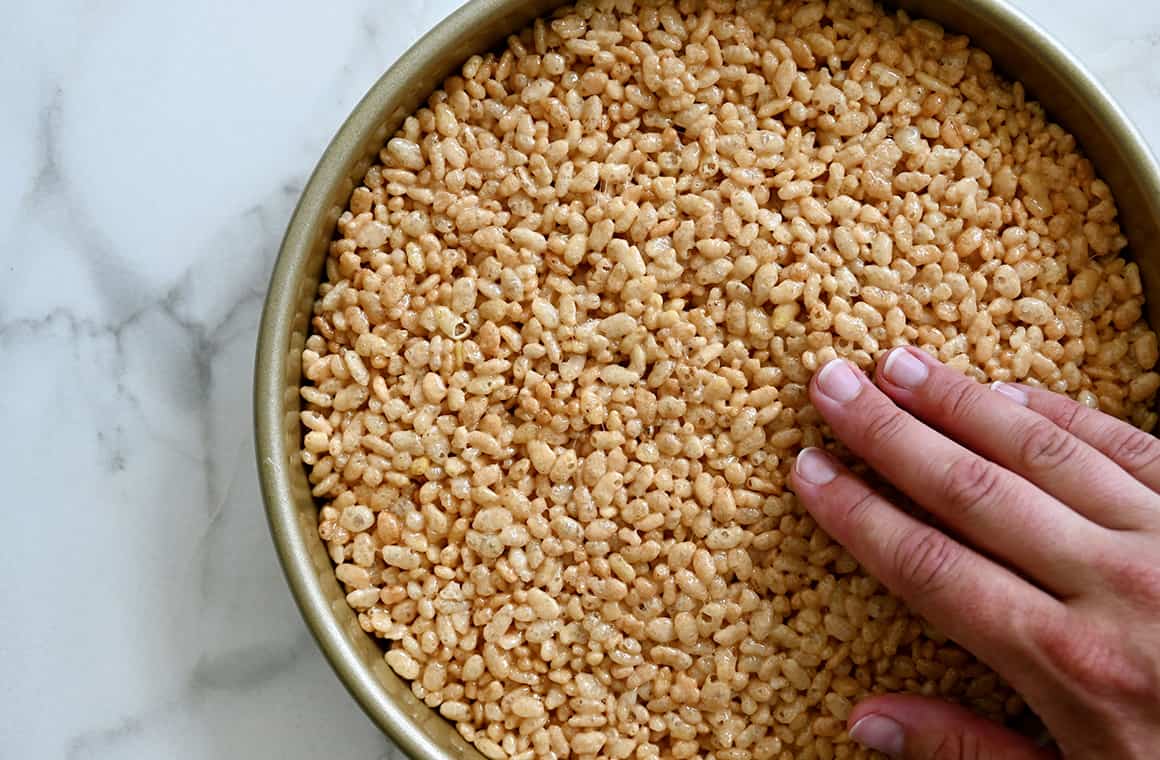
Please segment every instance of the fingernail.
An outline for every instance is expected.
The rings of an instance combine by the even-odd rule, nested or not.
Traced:
[[[795,471],[801,479],[811,484],[819,486],[829,483],[837,476],[838,471],[832,459],[820,449],[810,447],[802,450],[798,455],[795,465]]]
[[[903,347],[890,352],[883,367],[883,374],[892,384],[907,389],[915,389],[927,379],[929,371],[924,363]]]
[[[817,378],[819,389],[829,398],[840,403],[844,403],[852,400],[861,392],[862,383],[856,371],[851,364],[842,359],[833,359],[820,370]]]
[[[1004,396],[1021,405],[1028,406],[1029,398],[1027,392],[1022,388],[1016,385],[1008,384],[1000,381],[996,381],[991,384],[992,390]]]
[[[891,718],[878,714],[872,714],[858,720],[849,731],[849,736],[859,743],[871,749],[884,753],[893,758],[900,758],[903,750],[904,738],[904,732],[902,726]]]

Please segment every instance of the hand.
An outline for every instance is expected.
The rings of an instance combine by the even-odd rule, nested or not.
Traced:
[[[918,348],[895,348],[879,363],[874,383],[845,360],[834,360],[817,373],[811,385],[812,402],[849,449],[954,533],[955,538],[903,512],[820,449],[806,449],[797,460],[793,480],[797,494],[821,526],[912,608],[1003,676],[1046,723],[1065,758],[1153,759],[1160,749],[1160,440],[1113,418],[1047,391],[1009,384],[982,385],[947,368]],[[853,739],[904,760],[1040,759],[1056,755],[959,707],[920,697],[892,695],[863,700],[849,717]]]

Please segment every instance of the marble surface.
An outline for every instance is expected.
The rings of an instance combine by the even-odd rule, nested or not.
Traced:
[[[138,0],[53,0],[13,5],[0,29],[0,357],[0,406],[5,548],[0,554],[0,759],[400,758],[346,694],[310,638],[285,588],[264,523],[252,454],[250,401],[252,357],[261,301],[281,233],[303,182],[340,121],[373,81],[411,42],[459,4],[454,0],[252,0],[173,4]],[[1160,148],[1160,6],[1150,0],[1103,0],[1094,14],[1089,0],[1017,0],[1020,6],[1080,56]]]

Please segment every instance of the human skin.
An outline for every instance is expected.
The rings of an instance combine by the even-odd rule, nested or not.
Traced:
[[[982,385],[944,366],[921,350],[904,346],[884,355],[871,379],[845,360],[833,360],[815,375],[810,388],[812,402],[847,447],[953,533],[954,537],[904,512],[822,450],[806,449],[798,458],[793,476],[795,492],[821,526],[899,597],[1012,683],[1050,730],[1058,747],[1047,749],[954,705],[924,697],[888,695],[863,700],[849,717],[852,738],[902,760],[964,760],[1044,758],[1142,760],[1160,755],[1160,440],[1058,394],[1019,385]]]

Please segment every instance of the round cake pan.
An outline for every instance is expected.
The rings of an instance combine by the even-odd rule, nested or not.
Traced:
[[[290,588],[306,622],[334,670],[369,717],[409,755],[418,760],[454,760],[483,757],[449,723],[417,699],[385,663],[381,645],[361,629],[333,573],[333,567],[317,531],[317,511],[298,452],[302,433],[299,420],[300,358],[327,251],[339,216],[384,142],[427,97],[471,55],[488,51],[535,18],[565,4],[556,0],[471,0],[425,35],[380,78],[345,121],[319,161],[290,220],[272,276],[259,330],[254,385],[257,463],[271,533]],[[1140,265],[1148,297],[1149,322],[1155,327],[1160,306],[1160,258],[1151,251],[1160,234],[1160,169],[1138,132],[1091,74],[1066,50],[1029,19],[1001,0],[902,0],[887,4],[938,22],[953,31],[970,35],[973,44],[987,51],[1005,76],[1023,82],[1031,96],[1043,103],[1051,117],[1072,132],[1116,196],[1131,254]]]

